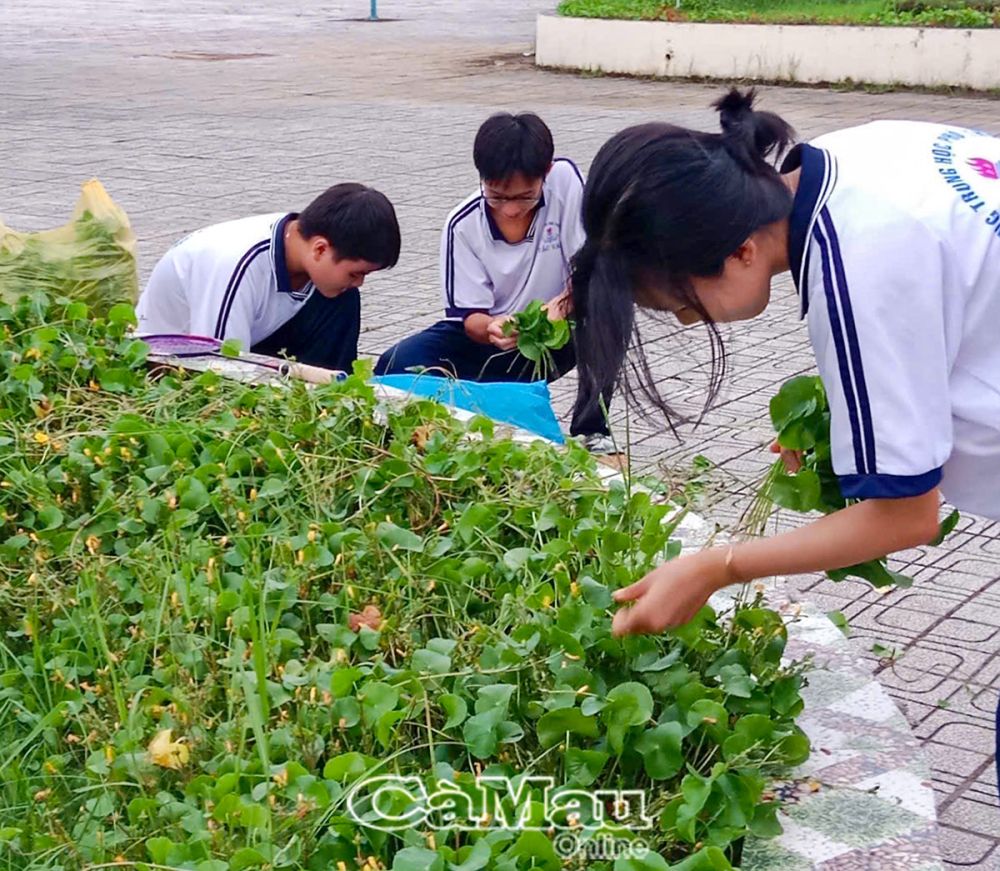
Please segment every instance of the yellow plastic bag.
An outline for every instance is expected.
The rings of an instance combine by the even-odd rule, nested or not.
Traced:
[[[81,194],[70,222],[58,228],[31,233],[13,230],[0,221],[0,300],[12,302],[24,294],[39,290],[47,293],[85,302],[94,315],[103,315],[113,305],[120,302],[135,303],[138,293],[138,279],[135,254],[135,237],[125,212],[113,202],[100,182],[93,179],[82,185]]]

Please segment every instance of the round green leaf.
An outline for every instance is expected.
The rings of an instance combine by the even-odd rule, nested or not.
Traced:
[[[597,736],[598,732],[597,720],[593,717],[587,717],[577,707],[567,707],[548,712],[539,719],[537,726],[537,733],[540,744],[545,748],[553,746],[561,742],[565,737],[567,733],[592,738]]]
[[[635,747],[643,757],[645,771],[653,780],[663,780],[672,777],[684,767],[685,762],[682,750],[684,729],[679,722],[666,722],[644,732],[637,741]]]

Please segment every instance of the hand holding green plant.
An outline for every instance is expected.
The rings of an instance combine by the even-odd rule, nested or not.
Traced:
[[[552,319],[546,307],[537,300],[531,302],[524,310],[513,315],[504,325],[503,330],[505,336],[517,336],[517,348],[520,354],[535,364],[535,375],[540,379],[545,379],[555,369],[551,351],[563,348],[571,339],[571,322],[564,318]]]
[[[765,523],[771,503],[803,514],[814,511],[829,515],[857,501],[843,498],[833,465],[830,438],[830,410],[822,381],[817,376],[801,376],[785,382],[770,403],[770,415],[778,437],[772,451],[781,453],[782,457],[774,463],[761,489],[754,513],[760,527]],[[886,556],[848,567],[829,571],[826,576],[837,582],[851,576],[865,580],[877,587],[894,585],[904,587],[913,585],[909,576],[888,569]],[[953,511],[942,523],[936,543],[940,543],[954,528],[959,519],[958,511]]]

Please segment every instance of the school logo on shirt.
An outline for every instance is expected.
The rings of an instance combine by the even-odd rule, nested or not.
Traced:
[[[978,180],[968,172],[970,168],[983,179],[998,179],[998,167],[992,158],[981,157],[982,138],[991,138],[975,132],[958,128],[943,130],[932,143],[931,156],[941,177],[970,209],[978,214],[986,215],[987,199],[977,189]]]
[[[987,158],[981,157],[976,157],[968,160],[967,164],[973,168],[981,177],[993,180],[1000,180],[1000,162],[994,162]]]
[[[545,224],[542,232],[542,236],[540,244],[540,251],[545,251],[560,247],[560,223],[550,222]]]

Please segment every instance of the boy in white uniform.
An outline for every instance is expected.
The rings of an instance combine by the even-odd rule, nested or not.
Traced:
[[[571,308],[568,284],[571,258],[584,242],[580,210],[584,181],[577,167],[569,159],[555,158],[551,131],[537,115],[500,113],[490,117],[478,130],[474,145],[474,162],[481,180],[480,188],[452,211],[441,236],[440,261],[445,319],[406,339],[383,353],[376,366],[376,374],[398,373],[417,368],[449,372],[458,378],[483,382],[534,380],[534,364],[516,352],[516,337],[503,335],[504,322],[536,300],[548,305],[551,317],[565,317]],[[592,404],[585,413],[575,414],[570,429],[596,454],[614,450],[601,404]],[[553,353],[555,368],[549,380],[565,375],[576,364],[573,343]]]
[[[368,273],[395,265],[400,252],[400,232],[393,207],[383,194],[359,184],[347,183],[332,187],[314,200],[302,213],[279,213],[256,216],[210,226],[192,233],[173,246],[156,265],[136,307],[140,334],[180,334],[239,340],[244,351],[293,357],[298,361],[348,371],[356,358],[360,321],[360,287]]]

